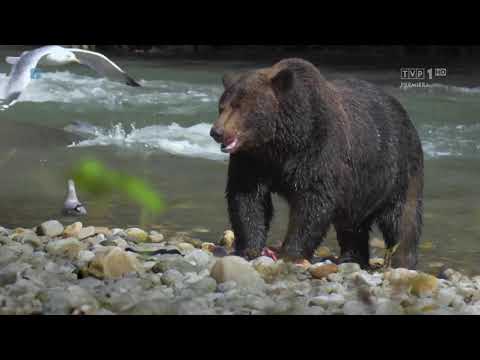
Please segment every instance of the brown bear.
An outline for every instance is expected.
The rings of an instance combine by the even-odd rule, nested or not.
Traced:
[[[366,268],[369,263],[369,233],[375,223],[383,234],[388,254],[393,254],[391,265],[397,267],[415,268],[417,263],[417,249],[422,225],[423,191],[423,153],[419,137],[405,110],[396,99],[372,84],[359,80],[327,81],[313,64],[300,59],[285,59],[270,67],[235,75],[225,76],[223,80],[225,90],[219,101],[219,116],[211,130],[211,135],[230,156],[226,192],[229,216],[236,239],[236,254],[250,258],[259,256],[266,244],[267,234],[273,214],[271,194],[276,192],[288,202],[290,210],[288,230],[279,255],[291,260],[310,259],[331,225],[335,228],[340,248],[340,262],[356,262]]]

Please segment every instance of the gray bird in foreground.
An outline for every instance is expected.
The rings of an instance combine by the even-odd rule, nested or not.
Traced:
[[[0,101],[2,109],[6,109],[15,103],[32,78],[36,67],[40,65],[47,66],[59,66],[74,63],[85,65],[91,68],[101,75],[113,80],[122,82],[130,86],[138,87],[142,86],[113,62],[105,56],[99,53],[82,49],[72,48],[66,48],[54,45],[51,45],[24,52],[18,57],[6,57],[6,62],[12,65],[12,67],[7,85],[5,90],[4,99]]]
[[[77,197],[74,182],[73,180],[68,180],[68,184],[67,197],[64,203],[63,214],[71,216],[77,216],[86,215],[87,211],[84,206],[84,205],[80,203]]]

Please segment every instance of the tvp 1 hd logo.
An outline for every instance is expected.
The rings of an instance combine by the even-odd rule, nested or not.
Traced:
[[[426,81],[433,80],[436,78],[445,78],[447,75],[447,68],[400,68],[400,75],[401,83],[400,88],[423,87],[430,87],[431,85]]]

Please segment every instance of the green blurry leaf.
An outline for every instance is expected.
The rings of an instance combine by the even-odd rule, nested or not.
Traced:
[[[82,190],[98,196],[108,195],[114,192],[119,192],[124,194],[133,201],[140,205],[143,209],[155,213],[163,211],[165,207],[162,197],[148,184],[142,179],[116,171],[108,169],[100,162],[96,160],[85,160],[72,172],[72,176],[76,184]]]

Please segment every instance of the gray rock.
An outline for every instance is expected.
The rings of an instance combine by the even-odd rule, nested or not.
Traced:
[[[50,237],[54,237],[62,235],[64,231],[64,227],[63,226],[59,221],[55,220],[51,220],[43,223],[37,227],[37,234],[40,235],[45,235]]]
[[[250,263],[241,257],[233,256],[226,256],[228,257],[218,258],[211,270],[210,276],[216,280],[219,283],[230,281],[235,281],[239,287],[250,288],[262,288],[266,285],[263,280]]]
[[[356,263],[343,263],[339,265],[338,266],[338,270],[340,273],[347,274],[357,272],[361,270],[360,266]]]
[[[62,239],[49,242],[46,248],[47,252],[52,255],[59,256],[67,257],[72,259],[76,258],[79,253],[82,249],[82,244],[77,239],[73,238],[68,238],[66,239]]]
[[[81,240],[84,239],[88,238],[95,235],[95,227],[93,226],[89,226],[87,227],[83,227],[78,233],[77,238]],[[103,235],[102,233],[101,235]]]

